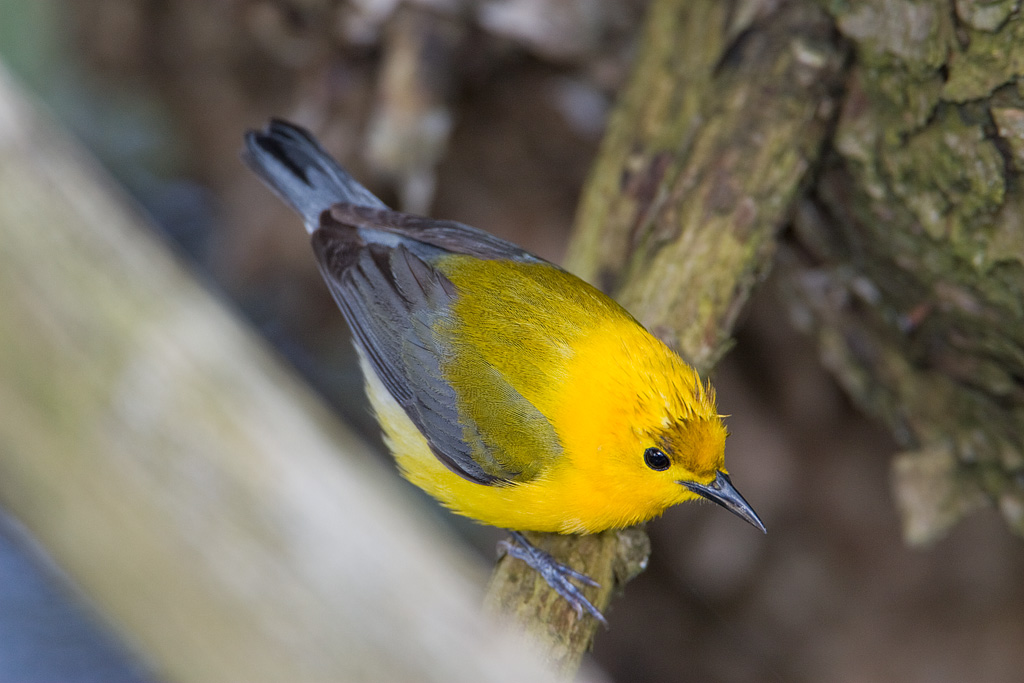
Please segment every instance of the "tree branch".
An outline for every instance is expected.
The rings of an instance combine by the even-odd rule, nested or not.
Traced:
[[[757,3],[681,0],[655,0],[649,11],[637,64],[610,121],[606,136],[583,195],[567,263],[569,269],[609,291],[643,323],[706,374],[727,349],[732,328],[755,283],[769,269],[777,231],[785,223],[809,169],[814,168],[836,111],[845,56],[826,14],[809,2]],[[514,615],[546,649],[560,671],[570,674],[578,665],[597,627],[594,619],[577,620],[568,605],[556,599],[538,576],[519,562],[506,558],[497,564],[487,601]],[[602,590],[587,593],[599,609],[606,609],[612,593],[646,565],[647,540],[641,529],[581,537],[533,537],[540,545],[602,583]]]

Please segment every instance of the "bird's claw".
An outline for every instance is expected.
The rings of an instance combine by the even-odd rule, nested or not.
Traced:
[[[568,602],[580,620],[585,610],[607,628],[608,624],[601,612],[585,597],[580,589],[569,580],[573,579],[589,587],[600,587],[600,584],[591,578],[554,559],[550,554],[533,546],[522,534],[512,531],[511,539],[499,541],[498,545],[499,553],[508,555],[524,562],[540,574],[552,589]]]

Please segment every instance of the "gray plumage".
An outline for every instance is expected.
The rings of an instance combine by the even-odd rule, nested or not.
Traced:
[[[458,289],[434,264],[449,253],[467,254],[482,259],[503,259],[534,263],[547,263],[513,244],[461,223],[436,220],[392,211],[337,164],[306,130],[276,119],[263,131],[247,133],[243,159],[282,199],[302,215],[309,232],[319,268],[352,331],[355,342],[376,375],[428,441],[435,456],[451,470],[474,482],[492,485],[515,480],[521,473],[502,468],[500,453],[492,453],[473,422],[459,415],[457,395],[443,373],[444,345],[434,336],[434,322],[449,315],[450,304],[459,296]],[[519,395],[524,415],[537,410]],[[519,394],[508,386],[511,401]]]
[[[337,202],[384,209],[389,207],[348,174],[320,145],[308,131],[284,121],[273,119],[264,132],[250,131],[246,134],[243,160],[255,172],[287,203],[303,217],[307,231],[313,233],[319,226],[321,213]]]

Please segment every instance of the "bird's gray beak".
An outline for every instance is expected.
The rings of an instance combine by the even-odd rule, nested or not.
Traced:
[[[677,482],[695,493],[729,510],[762,531],[766,533],[765,526],[749,504],[733,486],[729,477],[726,473],[719,471],[714,481],[706,485],[688,481]]]

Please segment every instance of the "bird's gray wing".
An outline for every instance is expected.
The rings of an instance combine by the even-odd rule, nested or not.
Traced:
[[[476,483],[495,485],[522,480],[525,473],[505,466],[500,445],[491,443],[472,420],[459,413],[456,391],[445,377],[442,367],[447,348],[435,338],[433,322],[447,314],[459,291],[449,279],[401,243],[394,246],[363,242],[351,227],[329,226],[318,229],[311,238],[320,269],[373,371],[426,438],[435,456],[454,472]],[[503,386],[507,401],[522,401],[521,406],[504,406],[520,414],[537,413],[537,409],[510,386]],[[508,384],[502,377],[494,376],[492,381]]]

